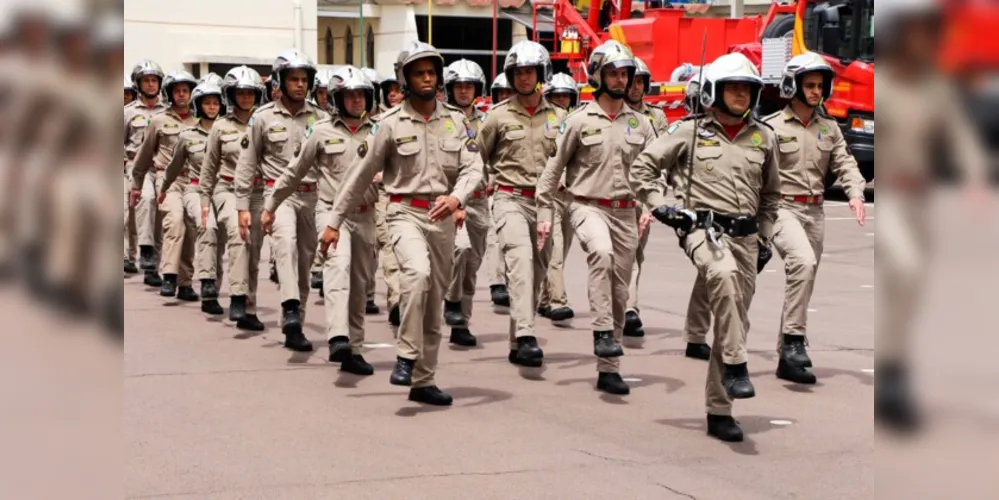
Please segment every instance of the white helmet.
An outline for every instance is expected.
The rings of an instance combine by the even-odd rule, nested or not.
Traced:
[[[131,79],[136,90],[140,93],[142,93],[140,82],[143,76],[155,76],[159,81],[161,87],[157,90],[162,92],[163,83],[165,75],[160,66],[153,61],[147,59],[139,62],[133,67],[131,74]],[[157,94],[145,96],[148,98],[155,97]]]
[[[431,45],[417,41],[412,41],[400,52],[395,65],[395,70],[397,81],[404,93],[409,93],[408,82],[406,75],[406,68],[415,61],[422,59],[430,59],[433,63],[437,72],[438,82],[438,88],[442,89],[444,85],[444,61],[443,57],[436,48]],[[433,96],[420,96],[424,98],[430,98]]]
[[[314,88],[317,70],[311,59],[305,54],[296,49],[288,49],[281,53],[275,60],[272,66],[272,78],[275,78],[276,85],[284,92],[284,75],[289,71],[295,69],[300,69],[306,72],[307,81],[309,86],[308,90],[310,91]]]
[[[228,102],[234,111],[236,109],[234,93],[236,89],[248,89],[254,91],[256,96],[255,104],[260,105],[263,101],[266,88],[259,73],[255,70],[245,65],[233,68],[227,73],[224,79],[222,88]]]
[[[221,88],[222,84],[224,83],[222,77],[213,72],[209,72],[208,74],[203,77],[199,80],[199,84],[207,82],[210,82]]]
[[[634,77],[636,66],[635,59],[630,49],[615,40],[611,40],[599,45],[591,54],[586,69],[589,84],[598,94],[607,90],[603,88],[602,75],[602,70],[607,67],[616,68],[630,68],[628,87]]]
[[[376,70],[372,68],[361,68],[361,70],[364,75],[372,84],[376,90],[380,88],[381,79]],[[380,92],[376,91],[374,94],[374,102],[376,107],[380,104],[381,100]]]
[[[648,94],[651,82],[651,74],[650,70],[644,61],[636,57],[635,60],[635,79],[642,79],[644,82],[644,87],[643,95]]]
[[[486,84],[486,80],[482,68],[476,63],[470,60],[465,59],[461,59],[454,62],[447,67],[445,71],[445,87],[449,97],[453,102],[453,83],[466,82],[475,84],[475,98],[483,96]]]
[[[328,92],[334,79],[334,71],[329,69],[320,69],[316,72],[314,85],[311,90],[311,96],[314,100],[318,89],[326,89]]]
[[[182,71],[174,71],[167,75],[163,82],[163,89],[166,95],[167,101],[171,104],[173,104],[172,91],[173,86],[180,84],[188,84],[192,92],[198,84],[197,79],[190,74],[189,72],[181,70]]]
[[[553,75],[545,86],[544,94],[547,99],[553,94],[571,94],[571,102],[570,106],[574,107],[578,98],[578,92],[575,80],[569,75],[565,73],[558,73]]]
[[[529,67],[533,67],[537,68],[537,78],[539,86],[542,85],[549,80],[553,72],[552,65],[548,51],[539,43],[528,40],[521,40],[512,46],[507,53],[504,61],[503,72],[506,77],[508,82],[514,81],[514,73],[516,68]]]
[[[337,71],[336,75],[332,78],[328,88],[337,112],[342,116],[350,116],[345,110],[343,92],[351,90],[360,90],[364,91],[366,100],[365,111],[372,112],[375,108],[375,85],[366,77],[361,69],[352,66],[349,66]]]
[[[499,102],[498,95],[498,90],[505,90],[512,91],[514,90],[510,85],[505,74],[501,73],[494,79],[490,88],[490,96],[492,100],[492,104],[495,104]]]
[[[742,53],[730,53],[717,58],[704,73],[700,91],[701,103],[704,108],[716,107],[724,112],[728,110],[721,96],[724,84],[737,82],[748,83],[751,87],[751,99],[748,111],[754,110],[759,102],[763,84],[762,80],[757,69]]]
[[[703,109],[700,104],[700,89],[701,71],[706,72],[711,65],[705,65],[699,72],[692,75],[687,82],[684,98],[684,105],[685,109],[688,114],[694,114],[702,112]]]
[[[823,102],[831,97],[835,72],[822,56],[813,52],[807,52],[791,59],[786,66],[780,84],[780,96],[785,99],[790,99],[798,95],[801,84],[801,80],[805,74],[814,72],[821,73],[823,77],[823,89],[822,96]]]
[[[220,104],[220,109],[218,114],[215,118],[222,116],[226,113],[226,109],[223,98],[223,94],[221,86],[211,81],[205,81],[196,86],[192,94],[192,100],[195,110],[196,116],[200,118],[205,117],[204,113],[201,107],[201,100],[205,97],[214,95],[218,97]]]
[[[134,84],[126,72],[123,76],[124,86],[124,90],[132,93],[134,97],[137,97],[137,91]]]

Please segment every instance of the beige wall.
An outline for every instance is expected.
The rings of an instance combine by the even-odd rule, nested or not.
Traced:
[[[346,39],[348,27],[353,38],[353,65],[362,66],[360,58],[362,45],[365,51],[365,62],[364,66],[375,67],[375,59],[380,41],[379,18],[364,19],[364,33],[359,37],[358,29],[359,19],[319,18],[316,44],[318,53],[317,62],[321,64],[346,64]],[[367,54],[367,31],[370,27],[374,35],[375,54]],[[326,38],[327,30],[333,34],[333,55],[332,60],[328,59]]]

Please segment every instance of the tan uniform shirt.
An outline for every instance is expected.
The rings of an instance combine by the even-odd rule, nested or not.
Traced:
[[[167,106],[159,100],[151,107],[147,106],[139,99],[124,107],[124,151],[125,157],[130,163],[134,160],[143,141],[152,116],[167,110]]]
[[[565,110],[542,98],[533,116],[528,113],[517,98],[512,98],[497,105],[491,109],[482,126],[478,139],[484,161],[488,167],[488,180],[493,185],[534,190],[547,162],[556,152],[556,140],[560,126],[566,116]]]
[[[331,191],[329,202],[334,200],[350,169],[359,165],[359,151],[370,149],[372,136],[370,132],[374,124],[369,120],[364,121],[353,133],[343,120],[337,117],[330,120],[324,120],[317,123],[306,141],[301,154],[293,160],[288,169],[275,184],[274,190],[265,203],[265,210],[273,213],[282,202],[295,191],[310,170],[317,170],[321,185],[326,184]],[[378,197],[376,186],[372,183],[357,203],[358,207],[372,208]]]
[[[653,106],[651,106],[644,102],[642,102],[640,108],[635,110],[648,119],[657,136],[661,136],[665,134],[669,124],[665,112],[660,108]]]
[[[571,196],[597,200],[634,200],[629,171],[633,160],[656,139],[656,135],[648,120],[625,104],[612,121],[598,104],[594,103],[571,113],[560,127],[555,155],[549,159],[538,185],[539,222],[552,222],[553,195],[564,170],[566,188]]]
[[[432,203],[437,196],[449,194],[457,198],[462,205],[482,181],[482,160],[470,124],[460,110],[438,103],[432,115],[427,119],[419,115],[408,102],[388,112],[372,130],[373,136],[370,146],[362,145],[357,153],[364,159],[351,171],[339,194],[327,225],[338,230],[346,213],[358,205],[357,200],[366,191],[377,172],[383,172],[382,181],[387,195],[412,196],[428,199]]]
[[[252,182],[254,178],[261,177],[267,182],[276,181],[284,173],[292,159],[300,153],[309,129],[320,120],[329,118],[328,114],[306,101],[301,109],[294,115],[284,106],[283,101],[279,100],[267,104],[257,110],[251,120],[248,135],[240,142],[243,149],[236,168],[235,181],[236,206],[239,211],[249,211],[249,197],[253,187]],[[317,178],[311,170],[301,182],[308,184],[316,184]]]
[[[761,235],[766,239],[772,236],[779,203],[780,187],[776,134],[771,128],[755,120],[748,121],[733,141],[728,138],[721,125],[710,114],[699,119],[692,173],[688,171],[687,165],[694,129],[694,120],[686,119],[671,126],[667,135],[660,137],[650,147],[640,154],[632,166],[631,176],[638,198],[652,208],[665,204],[664,195],[657,184],[664,172],[675,189],[677,197],[686,208],[710,210],[720,214],[734,216],[746,214],[758,217]]]
[[[153,165],[158,172],[164,170],[172,157],[176,145],[182,131],[197,124],[197,119],[192,112],[183,119],[172,109],[167,110],[152,117],[149,121],[146,134],[136,156],[133,173],[133,189],[141,190],[146,174]]]
[[[170,162],[165,169],[164,183],[161,189],[165,191],[179,177],[184,184],[189,185],[192,179],[199,179],[201,167],[204,160],[207,143],[211,129],[204,129],[204,121],[199,121],[197,126],[181,132],[180,137]]]
[[[235,177],[235,170],[242,150],[241,143],[245,139],[249,128],[248,124],[240,121],[235,114],[230,114],[218,120],[212,129],[207,142],[206,153],[204,157],[204,162],[200,169],[198,190],[203,208],[210,206],[215,187],[220,178],[225,178],[232,182]]]
[[[765,122],[773,127],[777,134],[779,147],[781,194],[787,196],[817,196],[825,193],[825,179],[830,169],[839,179],[849,199],[863,199],[866,182],[860,172],[855,159],[849,151],[841,130],[834,120],[815,114],[806,127],[789,107],[766,118]]]

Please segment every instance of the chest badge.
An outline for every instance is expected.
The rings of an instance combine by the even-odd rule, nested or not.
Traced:
[[[446,134],[453,134],[456,130],[456,126],[453,120],[449,118],[446,118],[443,123]]]
[[[628,121],[628,126],[632,129],[637,129],[639,125],[639,124],[638,120],[634,117],[630,117]]]
[[[751,140],[756,149],[758,149],[762,145],[763,141],[762,135],[758,132],[754,132],[751,138]]]
[[[365,157],[368,150],[368,147],[366,142],[362,142],[359,146],[357,152],[358,156],[363,159]]]
[[[244,137],[241,142],[241,146],[243,149],[247,149],[249,145],[249,140],[248,136],[244,136]]]
[[[299,155],[301,151],[301,146],[302,146],[301,142],[296,142],[295,150],[294,151],[294,155],[295,157],[299,156]]]
[[[559,125],[557,116],[553,113],[549,113],[547,117],[547,124],[549,128],[557,128]]]

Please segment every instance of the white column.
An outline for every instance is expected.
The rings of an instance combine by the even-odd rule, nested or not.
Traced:
[[[512,30],[511,45],[523,40],[529,39],[528,38],[526,26],[516,22],[512,22]]]
[[[394,75],[394,65],[402,48],[406,43],[419,40],[414,10],[411,5],[383,5],[381,7],[381,16],[379,22],[379,26],[384,33],[376,37],[375,49],[377,54],[375,68],[379,75]]]

